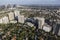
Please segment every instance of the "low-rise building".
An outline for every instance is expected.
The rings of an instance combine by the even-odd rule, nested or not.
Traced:
[[[12,21],[9,22],[11,23],[17,23],[17,21],[16,20],[12,20]]]
[[[56,13],[60,13],[60,9],[56,11],[58,12]]]
[[[53,28],[45,23],[43,26],[43,30],[46,32],[50,32],[52,29]]]
[[[32,27],[35,25],[29,22],[27,22],[27,26],[28,24],[31,28]]]

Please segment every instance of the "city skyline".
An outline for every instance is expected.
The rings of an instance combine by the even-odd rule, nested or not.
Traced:
[[[0,5],[4,5],[11,4],[15,4],[28,5],[43,5],[41,4],[46,5],[60,5],[60,0],[0,0]]]

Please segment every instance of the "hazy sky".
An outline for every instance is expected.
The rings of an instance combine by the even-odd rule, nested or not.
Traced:
[[[60,0],[0,0],[0,5],[5,4],[49,4],[56,5],[60,5]]]

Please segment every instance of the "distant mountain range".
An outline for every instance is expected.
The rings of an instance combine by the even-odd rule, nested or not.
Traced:
[[[23,6],[27,7],[38,8],[60,8],[60,5],[20,5]]]

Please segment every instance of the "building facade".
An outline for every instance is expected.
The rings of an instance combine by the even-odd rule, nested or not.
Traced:
[[[14,12],[14,16],[15,20],[19,21],[18,20],[19,15],[20,17],[20,11],[16,10]]]
[[[45,22],[44,21],[45,19],[44,18],[36,17],[34,18],[38,19],[38,26],[41,30],[42,29],[42,25],[43,26]]]
[[[19,17],[18,15],[18,22],[20,23],[24,23],[25,17],[24,19],[24,15],[20,15]]]
[[[9,20],[7,16],[6,16],[2,18],[3,24],[5,24],[9,23]]]
[[[11,12],[9,14],[8,12],[9,20],[14,20],[14,14],[15,13]]]

